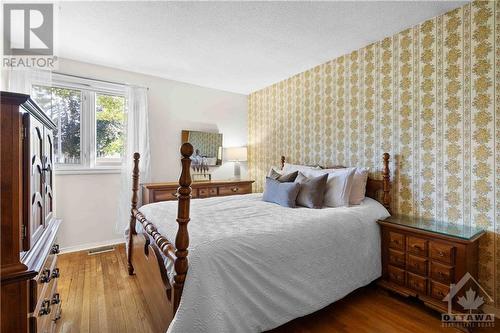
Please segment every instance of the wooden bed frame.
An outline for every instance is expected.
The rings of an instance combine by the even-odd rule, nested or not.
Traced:
[[[191,179],[190,172],[191,156],[193,152],[193,146],[189,143],[183,143],[180,150],[182,156],[181,160],[182,170],[179,180],[178,197],[178,212],[177,217],[178,229],[174,243],[159,233],[157,229],[138,209],[139,169],[139,153],[134,154],[134,166],[132,176],[133,182],[127,255],[128,259],[128,272],[131,276],[135,273],[139,285],[144,294],[148,308],[146,312],[150,315],[150,323],[154,330],[160,332],[165,332],[173,318],[180,302],[188,268],[188,259],[189,235],[187,227],[190,220]],[[390,202],[390,186],[389,153],[383,153],[383,162],[382,179],[368,178],[366,189],[366,196],[371,197],[380,202],[389,210]],[[171,284],[163,259],[173,262],[175,273]],[[139,235],[136,231],[137,222],[141,225],[143,230]],[[285,161],[285,157],[281,156],[281,167],[283,168]]]

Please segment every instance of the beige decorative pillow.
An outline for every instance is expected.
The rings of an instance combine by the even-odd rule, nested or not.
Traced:
[[[348,168],[346,169],[339,169],[334,172],[328,174],[327,187],[325,192],[324,201],[324,205],[330,207],[334,207],[349,206],[349,199],[353,183],[353,178],[356,168]]]

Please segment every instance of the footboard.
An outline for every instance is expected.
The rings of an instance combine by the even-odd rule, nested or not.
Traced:
[[[190,220],[189,213],[191,193],[190,158],[193,152],[192,144],[185,143],[181,146],[182,164],[182,172],[179,180],[178,197],[178,213],[177,217],[178,229],[174,245],[169,239],[159,233],[155,225],[149,221],[137,208],[139,181],[139,164],[140,154],[134,153],[134,159],[131,212],[128,243],[128,271],[131,276],[135,273],[139,285],[149,306],[146,312],[150,315],[150,322],[156,332],[165,332],[174,316],[179,305],[188,268],[188,256],[189,236],[187,226]],[[174,266],[174,275],[172,280],[170,278],[163,260],[171,261]],[[136,232],[137,222],[141,227],[141,233]]]

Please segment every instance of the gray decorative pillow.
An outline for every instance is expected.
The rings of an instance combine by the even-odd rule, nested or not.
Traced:
[[[280,182],[294,182],[298,174],[298,171],[297,171],[284,175],[281,174],[274,169],[271,169],[271,170],[268,176],[269,177],[273,179],[277,180]]]
[[[305,176],[300,171],[295,181],[295,182],[300,184],[300,189],[297,198],[297,203],[298,205],[310,208],[322,208],[324,199],[328,176],[326,173],[317,177],[309,178]]]
[[[269,202],[275,203],[285,207],[295,208],[297,196],[300,188],[300,184],[295,182],[286,182],[282,183],[277,180],[266,176],[266,180],[265,189],[263,195],[263,200]]]

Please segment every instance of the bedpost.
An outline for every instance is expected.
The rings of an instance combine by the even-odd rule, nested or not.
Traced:
[[[136,152],[133,156],[134,162],[133,160],[134,165],[132,173],[132,193],[130,217],[129,227],[128,244],[128,271],[129,275],[134,275],[134,269],[132,263],[133,234],[134,235],[136,234],[135,225],[135,217],[134,212],[137,208],[138,198],[138,194],[137,194],[139,186],[139,164],[140,154]]]
[[[281,170],[283,170],[285,162],[285,156],[281,156]]]
[[[384,163],[383,172],[383,204],[386,209],[390,212],[390,200],[391,202],[390,193],[390,173],[389,164],[390,154],[388,153],[384,153],[383,156],[383,165]]]
[[[182,171],[179,179],[178,198],[178,215],[177,219],[178,225],[178,229],[175,241],[176,252],[175,253],[176,258],[174,263],[175,273],[173,287],[173,313],[175,313],[179,305],[188,268],[188,256],[189,236],[187,226],[190,220],[189,214],[190,216],[191,181],[190,168],[191,162],[190,158],[193,152],[193,146],[189,143],[183,143],[180,150],[182,157],[181,161],[182,165]]]

